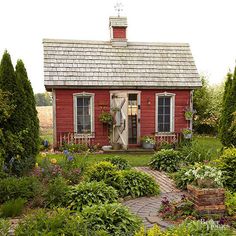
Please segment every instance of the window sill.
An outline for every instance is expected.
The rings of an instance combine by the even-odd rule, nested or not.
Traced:
[[[80,138],[84,139],[89,138],[95,138],[95,134],[93,133],[89,133],[85,134],[87,133],[82,134],[84,133],[78,134],[80,133],[75,133],[74,136],[74,138]]]
[[[175,132],[158,132],[154,134],[156,135],[154,136],[175,136],[176,135]]]

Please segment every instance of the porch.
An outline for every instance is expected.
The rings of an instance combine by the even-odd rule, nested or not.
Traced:
[[[82,134],[78,135],[77,133],[73,132],[58,132],[56,141],[55,146],[58,148],[64,145],[65,144],[71,144],[69,143],[78,144],[85,144],[89,146],[90,147],[91,147],[98,144],[95,142],[95,132],[91,134]],[[155,134],[156,143],[156,147],[157,149],[162,145],[165,143],[171,144],[175,145],[181,142],[182,138],[182,133],[176,132],[175,133],[165,134]],[[140,146],[142,145],[129,145],[127,149],[115,150],[109,150],[104,152],[109,153],[131,153],[129,152],[136,153],[153,153],[155,149],[145,149]]]

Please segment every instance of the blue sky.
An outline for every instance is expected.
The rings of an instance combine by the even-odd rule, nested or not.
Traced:
[[[190,44],[196,63],[199,72],[208,75],[211,84],[222,82],[229,68],[233,69],[235,65],[236,53],[236,34],[234,30],[236,23],[235,17],[236,1],[231,0],[130,0],[123,0],[124,10],[122,14],[128,17],[128,41],[157,42],[186,42]],[[18,58],[22,59],[25,63],[29,76],[35,92],[44,92],[43,79],[43,57],[42,38],[90,40],[109,40],[109,16],[115,15],[114,6],[117,1],[113,0],[23,0],[0,0],[0,20],[1,24],[0,47],[0,56],[6,48],[10,53],[14,64]]]

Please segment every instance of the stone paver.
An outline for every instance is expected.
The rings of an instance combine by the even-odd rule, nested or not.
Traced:
[[[162,197],[166,197],[171,201],[177,201],[181,199],[181,195],[186,194],[185,192],[182,192],[175,187],[174,183],[165,173],[153,170],[152,170],[148,167],[136,167],[135,169],[146,173],[154,177],[157,182],[160,186],[161,193],[159,196],[153,197],[143,197],[129,200],[124,202],[123,204],[129,208],[133,213],[141,217],[143,221],[145,227],[148,228],[152,227],[154,224],[158,224],[163,228],[171,226],[171,224],[167,222],[162,221],[162,219],[157,216],[159,208],[160,208]]]

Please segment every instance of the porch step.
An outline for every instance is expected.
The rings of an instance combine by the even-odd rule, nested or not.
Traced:
[[[112,153],[116,154],[123,153],[140,154],[153,154],[155,152],[154,149],[148,149],[134,148],[130,148],[126,150],[120,149],[122,150],[107,150],[103,152],[106,154],[114,154]]]

